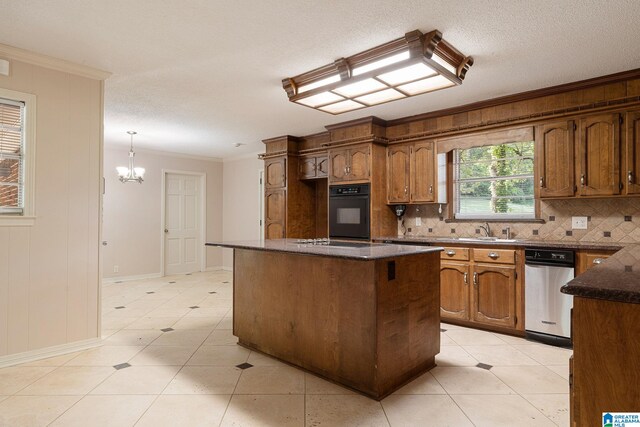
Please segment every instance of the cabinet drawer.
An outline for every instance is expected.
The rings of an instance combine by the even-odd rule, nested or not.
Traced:
[[[515,264],[515,250],[507,249],[473,249],[473,257],[474,261],[481,262],[492,263],[511,264]]]
[[[454,260],[462,260],[469,261],[469,248],[451,247],[445,247],[443,252],[441,252],[441,259]]]

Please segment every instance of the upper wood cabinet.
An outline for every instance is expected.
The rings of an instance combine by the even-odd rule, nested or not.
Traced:
[[[537,126],[535,136],[535,160],[538,178],[537,192],[540,198],[569,197],[575,195],[574,162],[574,138],[576,126],[574,120],[549,123]]]
[[[370,181],[371,171],[371,148],[369,144],[364,145],[341,149],[330,150],[329,155],[329,182],[334,183],[360,181]]]
[[[405,144],[400,146],[393,146],[388,148],[387,173],[387,193],[388,203],[408,203],[410,200],[409,188],[410,182],[410,147]]]
[[[265,169],[265,188],[266,190],[270,189],[283,188],[286,186],[286,162],[287,160],[285,156],[281,157],[266,159],[264,167]]]
[[[516,266],[505,266],[474,264],[473,269],[473,285],[471,295],[472,306],[471,311],[472,319],[477,322],[495,326],[514,328],[516,324]]]
[[[436,171],[434,143],[422,141],[414,144],[393,146],[389,147],[387,153],[387,200],[388,204],[399,203],[425,203],[435,201],[435,193]]]
[[[627,194],[640,194],[640,111],[627,113],[626,126],[626,169],[624,174],[626,178],[627,186]]]
[[[579,143],[577,151],[576,174],[578,181],[578,194],[585,196],[604,196],[620,194],[622,186],[620,170],[621,158],[620,127],[621,115],[617,113],[611,114],[610,113],[586,117],[580,120],[580,132]]]
[[[299,162],[299,170],[298,175],[299,179],[305,179],[326,178],[328,170],[328,159],[327,155],[309,155],[300,157]]]
[[[435,150],[433,142],[417,142],[410,148],[410,186],[411,202],[435,202],[436,172],[437,172]]]

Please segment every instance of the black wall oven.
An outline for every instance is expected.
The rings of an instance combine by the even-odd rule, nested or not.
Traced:
[[[329,186],[329,238],[370,239],[370,189],[369,184],[354,184],[350,185]]]

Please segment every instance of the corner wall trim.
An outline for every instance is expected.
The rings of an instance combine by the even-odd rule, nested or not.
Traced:
[[[115,277],[105,278],[102,279],[102,284],[110,284],[120,282],[147,279],[163,277],[161,273],[157,272],[159,273],[154,273],[138,275],[126,276]]]
[[[47,358],[52,357],[92,348],[102,345],[102,338],[90,338],[92,339],[83,340],[65,344],[34,350],[4,356],[0,356],[0,368],[23,363],[31,362]]]

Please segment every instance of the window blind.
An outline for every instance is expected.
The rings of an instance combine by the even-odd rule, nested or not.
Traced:
[[[22,214],[24,205],[24,156],[24,103],[0,98],[0,214]]]

